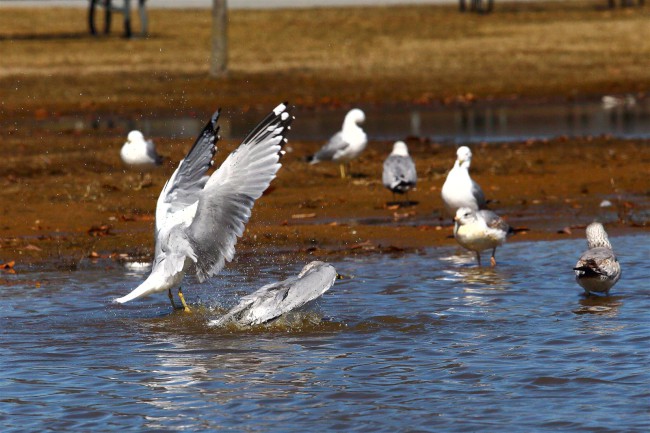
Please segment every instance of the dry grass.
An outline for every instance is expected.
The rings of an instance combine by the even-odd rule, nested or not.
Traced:
[[[499,4],[497,12],[487,17],[458,13],[454,7],[392,7],[277,11],[237,11],[230,13],[230,77],[216,81],[207,78],[211,14],[203,10],[150,10],[151,38],[126,40],[121,37],[117,19],[113,37],[95,39],[87,35],[85,9],[3,9],[0,18],[0,89],[5,111],[44,108],[56,111],[77,111],[81,109],[164,110],[211,109],[217,100],[222,105],[268,104],[287,98],[306,105],[333,102],[392,102],[441,100],[469,93],[482,97],[580,96],[610,92],[635,92],[649,89],[650,29],[648,22],[650,8],[608,11],[600,0],[529,5]]]

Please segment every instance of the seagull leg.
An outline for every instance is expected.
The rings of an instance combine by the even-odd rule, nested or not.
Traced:
[[[183,306],[184,313],[185,312],[191,312],[190,308],[188,306],[185,301],[184,296],[182,292],[182,288],[179,287],[178,292],[179,297]]]
[[[340,164],[340,169],[341,179],[345,179],[346,178],[345,167],[343,163]]]
[[[479,268],[480,266],[481,268],[481,262],[480,253],[477,251],[475,252]]]
[[[492,267],[495,267],[496,265],[496,260],[495,258],[496,246],[493,250],[492,255],[490,261]]]
[[[171,289],[172,288],[168,289],[168,296],[172,306],[175,311],[177,308],[175,303],[173,297],[171,290]]]

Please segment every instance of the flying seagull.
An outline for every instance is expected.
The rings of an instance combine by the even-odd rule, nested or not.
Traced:
[[[367,144],[367,135],[359,125],[365,121],[365,113],[361,110],[356,108],[349,111],[346,115],[343,124],[342,130],[338,132],[315,154],[306,158],[310,164],[314,164],[324,161],[329,161],[338,162],[340,167],[341,179],[346,177],[344,164],[348,164],[353,159],[357,158],[365,148]]]
[[[597,222],[593,222],[586,229],[586,233],[588,250],[583,253],[573,269],[574,269],[576,280],[580,286],[584,289],[587,294],[596,293],[603,293],[608,296],[610,290],[621,277],[621,267],[609,241],[608,236],[602,224]]]
[[[306,265],[299,274],[282,281],[265,285],[253,293],[242,298],[238,305],[233,308],[223,316],[208,323],[212,326],[219,326],[231,322],[246,326],[262,324],[275,319],[288,312],[296,309],[319,297],[333,285],[338,276],[334,267],[330,264],[318,261],[313,261]]]
[[[267,188],[281,166],[279,160],[282,147],[287,141],[286,136],[293,118],[286,104],[279,105],[249,133],[237,149],[230,154],[218,169],[208,179],[204,176],[213,163],[212,159],[217,149],[219,110],[215,113],[200,134],[192,147],[164,187],[157,201],[155,232],[155,256],[151,274],[142,284],[125,296],[114,300],[120,304],[158,292],[167,291],[173,307],[175,306],[171,290],[176,287],[185,311],[189,311],[180,286],[186,273],[195,274],[200,282],[220,272],[226,262],[233,259],[237,238],[242,236],[254,203]]]

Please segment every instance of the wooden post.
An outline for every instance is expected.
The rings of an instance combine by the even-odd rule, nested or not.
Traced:
[[[227,73],[227,58],[228,54],[227,45],[227,0],[213,0],[212,19],[211,53],[210,68],[210,75],[213,77],[224,77]]]

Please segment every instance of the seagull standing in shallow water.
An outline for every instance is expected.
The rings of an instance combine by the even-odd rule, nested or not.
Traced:
[[[450,215],[455,215],[457,210],[462,207],[469,208],[475,211],[486,208],[486,201],[485,196],[481,188],[469,175],[469,168],[471,164],[472,154],[471,150],[465,146],[461,146],[457,151],[457,158],[451,171],[449,172],[441,190],[442,199],[447,210]]]
[[[464,207],[458,209],[455,218],[454,236],[460,245],[467,249],[475,252],[479,267],[481,265],[480,252],[487,249],[492,249],[491,262],[491,266],[496,266],[496,261],[495,256],[496,248],[504,243],[507,237],[512,231],[508,224],[504,221],[494,212],[487,210],[476,210]]]
[[[621,274],[621,268],[616,256],[609,241],[608,236],[602,224],[595,222],[589,225],[586,229],[586,233],[588,250],[583,253],[573,269],[574,269],[576,280],[580,286],[584,289],[587,294],[596,293],[603,293],[608,296],[610,290],[620,278]]]
[[[365,121],[365,113],[361,110],[356,108],[349,111],[346,115],[343,124],[342,130],[337,133],[315,154],[307,158],[310,164],[314,164],[324,161],[329,161],[338,162],[340,166],[341,179],[346,177],[344,164],[348,164],[353,159],[357,158],[367,145],[367,135],[359,125]]]
[[[393,194],[408,194],[408,191],[416,185],[417,179],[416,168],[414,163],[408,152],[406,144],[402,141],[395,142],[391,153],[384,162],[382,179],[384,186],[390,190]]]
[[[155,236],[155,256],[151,274],[142,284],[125,296],[114,300],[120,304],[157,292],[166,291],[175,309],[171,289],[178,287],[178,293],[185,311],[189,311],[180,287],[186,273],[194,273],[201,282],[218,273],[227,262],[233,259],[237,237],[241,237],[255,201],[267,188],[281,166],[279,159],[282,146],[287,142],[285,136],[293,119],[289,112],[286,104],[280,104],[250,132],[237,149],[230,154],[218,169],[210,177],[203,177],[212,165],[218,139],[218,110],[212,117],[164,187],[157,201]]]

